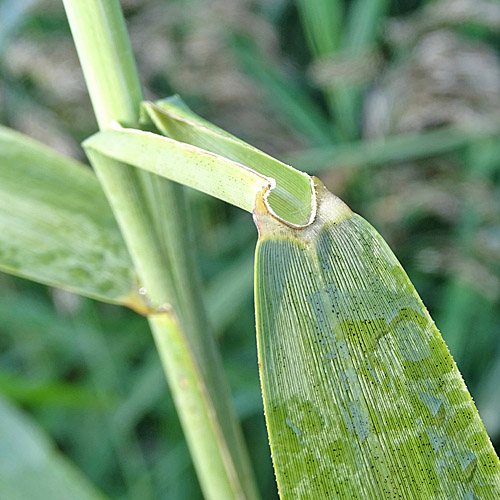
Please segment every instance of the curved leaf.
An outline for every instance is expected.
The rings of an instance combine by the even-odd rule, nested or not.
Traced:
[[[82,144],[92,162],[95,155],[99,155],[137,167],[206,193],[239,207],[247,211],[252,211],[256,193],[270,186],[271,180],[242,165],[210,152],[154,133],[133,129],[123,128],[116,124],[113,128],[102,131],[90,137]]]
[[[91,170],[78,162],[64,157],[19,133],[0,126],[0,270],[46,284],[108,302],[125,304],[137,309],[141,308],[134,270],[118,228],[97,179]]]
[[[275,180],[275,186],[269,194],[268,201],[275,212],[290,223],[301,225],[306,224],[310,218],[312,198],[310,179],[308,175],[291,167],[259,150],[198,116],[188,108],[177,95],[154,103],[148,102],[143,103],[143,108],[155,125],[163,134],[176,140],[193,145],[242,164],[264,176]]]
[[[500,499],[500,465],[466,386],[442,338],[403,269],[380,235],[362,218],[352,213],[344,203],[318,183],[318,216],[306,229],[295,229],[285,225],[267,212],[262,201],[258,201],[255,217],[260,232],[256,256],[256,315],[263,396],[273,459],[282,500],[342,498],[349,499]]]

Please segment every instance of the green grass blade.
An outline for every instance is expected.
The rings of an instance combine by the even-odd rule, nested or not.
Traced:
[[[405,161],[428,157],[445,153],[462,148],[483,138],[495,135],[499,132],[495,126],[488,129],[470,130],[453,127],[444,127],[439,129],[415,133],[409,133],[386,137],[381,139],[373,139],[345,144],[315,148],[289,154],[286,160],[300,168],[307,168],[309,173],[315,173],[338,167],[355,167]]]
[[[104,496],[98,492],[78,470],[57,451],[55,446],[35,423],[28,417],[5,400],[0,397],[0,498],[7,500],[25,500],[29,499],[46,500],[104,500]]]
[[[234,44],[234,51],[242,68],[266,91],[269,97],[269,103],[284,120],[285,125],[298,132],[306,138],[313,145],[320,145],[331,144],[333,137],[332,128],[326,116],[304,89],[293,80],[278,70],[259,53],[254,43],[247,39],[237,38]]]
[[[297,5],[300,18],[313,60],[331,57],[338,52],[342,34],[342,23],[344,19],[344,5],[340,0],[321,0],[313,2],[305,0],[298,0]],[[339,134],[343,139],[356,137],[357,133],[357,127],[355,110],[345,88],[330,89],[329,87],[326,91],[326,96],[331,113],[335,116],[338,126]]]
[[[133,267],[119,231],[96,177],[91,170],[14,131],[0,126],[0,270],[104,301],[128,305],[136,309],[141,307]]]
[[[297,230],[284,225],[269,214],[262,203],[258,201],[255,218],[260,233],[256,255],[256,300],[258,344],[264,402],[273,459],[282,500],[339,498],[354,499],[495,499],[500,497],[500,464],[461,376],[442,338],[403,269],[379,234],[362,218],[352,213],[345,204],[318,183],[318,217],[308,228]]]
[[[20,404],[26,404],[36,406],[59,406],[73,408],[97,409],[105,407],[99,402],[94,392],[88,387],[66,382],[40,381],[25,377],[17,376],[5,370],[0,370],[0,394],[4,395]],[[112,396],[108,394],[108,400],[113,401]]]
[[[371,46],[375,40],[382,26],[383,20],[391,3],[387,0],[356,0],[352,2],[341,42],[342,48],[356,54]]]
[[[296,224],[306,224],[309,220],[312,194],[310,184],[309,176],[281,162],[199,117],[187,108],[178,97],[161,101],[156,104],[144,102],[144,109],[155,125],[161,132],[171,138],[200,148],[224,157],[241,164],[268,178],[274,178],[276,187],[269,193],[268,201],[275,211],[290,222]]]
[[[346,19],[346,24],[340,44],[341,52],[350,58],[356,60],[364,56],[372,59],[377,56],[373,53],[376,48],[375,43],[380,32],[384,18],[390,5],[389,0],[354,0],[350,5],[349,13]],[[338,116],[350,129],[353,138],[359,134],[359,126],[353,118],[361,115],[362,87],[348,84],[333,90],[336,99]]]
[[[98,132],[83,143],[90,158],[97,154],[140,168],[201,191],[248,211],[252,211],[256,192],[269,187],[270,180],[242,165],[201,149],[155,134],[134,129],[116,128]]]
[[[308,222],[311,212],[311,184],[308,176],[289,167],[238,141],[221,134],[216,138],[217,149],[222,150],[224,146],[241,152],[258,168],[269,175],[263,175],[247,166],[210,151],[149,132],[122,128],[116,124],[113,129],[101,131],[85,141],[84,146],[90,158],[96,155],[127,163],[206,193],[252,213],[254,207],[256,194],[275,186],[269,193],[268,201],[273,210],[281,217],[289,222],[301,225]],[[278,173],[280,184],[268,174]],[[261,165],[256,161],[261,158]],[[207,129],[209,135],[213,132]]]
[[[201,117],[189,108],[179,95],[176,94],[171,96],[154,102],[146,101],[142,103],[141,109],[142,119],[147,121],[151,120],[160,131],[167,136],[180,141],[195,145],[201,146],[189,140],[185,140],[182,138],[197,140],[198,134],[204,129],[208,129],[213,132],[215,145],[217,137],[221,135],[254,149],[246,143],[228,132]],[[212,141],[206,140],[208,146]],[[205,146],[205,149],[212,150],[211,148]]]
[[[344,2],[341,0],[317,0],[312,2],[307,0],[298,0],[297,5],[300,16],[307,41],[312,52],[315,57],[320,57],[334,52],[338,47],[342,31],[342,24],[344,17]]]
[[[323,0],[312,2],[305,0],[298,0],[298,4],[300,17],[312,56],[315,61],[326,61],[330,59],[349,60],[365,55],[366,51],[371,49],[376,37],[382,19],[389,5],[388,0],[357,0],[350,2],[348,11],[344,15],[342,2],[338,0]],[[359,115],[360,91],[347,84],[328,85],[326,81],[325,92],[331,111],[335,118],[338,125],[339,133],[345,140],[356,138],[359,134],[359,124],[356,119]],[[344,27],[341,25],[345,17]]]

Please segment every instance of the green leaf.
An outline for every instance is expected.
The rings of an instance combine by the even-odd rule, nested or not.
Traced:
[[[311,199],[312,194],[309,176],[272,158],[225,133],[218,132],[214,127],[200,127],[196,121],[186,121],[182,126],[193,129],[191,140],[200,144],[208,142],[210,147],[236,158],[245,158],[245,165],[212,151],[156,134],[139,130],[123,128],[116,123],[110,128],[94,135],[83,143],[91,161],[94,155],[104,156],[140,168],[214,196],[249,212],[253,211],[256,194],[265,190],[270,207],[281,217],[293,224],[303,225],[309,221],[313,203]],[[162,118],[158,107],[153,115],[167,126],[166,112]]]
[[[484,127],[475,130],[451,126],[416,133],[412,132],[387,137],[304,150],[289,154],[287,160],[300,168],[307,167],[308,172],[318,172],[340,167],[356,167],[406,161],[434,156],[463,148],[474,143],[498,134],[498,126]]]
[[[338,0],[318,0],[314,2],[303,0],[297,0],[298,10],[310,50],[314,60],[332,63],[336,60],[352,61],[368,54],[374,42],[383,17],[389,5],[388,0],[355,0],[349,3],[347,15],[343,13],[343,3]],[[356,119],[359,115],[359,110],[361,98],[360,89],[356,87],[338,83],[334,85],[326,84],[324,89],[330,109],[336,120],[341,135],[346,139],[353,139],[359,135],[359,124]]]
[[[274,179],[276,185],[269,194],[268,201],[275,211],[290,222],[296,224],[306,224],[310,217],[312,192],[309,176],[283,163],[241,140],[198,116],[187,107],[178,96],[155,103],[147,102],[143,103],[143,108],[158,129],[164,134],[178,141],[186,143],[211,152],[243,165],[268,178]],[[252,201],[252,211],[255,200],[255,196]]]
[[[389,0],[354,0],[351,4],[341,44],[343,49],[347,50],[354,55],[359,53],[372,45],[382,27],[384,18],[390,5]]]
[[[276,68],[276,64],[268,60],[265,55],[261,53],[254,42],[244,37],[234,37],[232,45],[239,63],[242,67],[268,94],[269,106],[274,108],[277,114],[282,117],[284,124],[292,130],[296,131],[303,135],[311,144],[318,145],[330,144],[334,138],[331,125],[321,108],[302,86],[283,72]]]
[[[108,204],[93,172],[82,164],[64,157],[44,146],[14,131],[0,126],[0,270],[107,302],[124,304],[136,309],[142,308],[133,267]]]
[[[213,325],[216,332],[220,332],[229,325],[231,321],[239,317],[243,308],[251,301],[253,286],[253,254],[250,252],[244,254],[230,264],[218,275],[209,283],[206,292],[207,310],[211,324]]]
[[[500,464],[461,376],[442,338],[403,269],[380,235],[367,223],[317,181],[318,213],[315,221],[307,228],[295,229],[285,225],[270,214],[262,202],[258,201],[255,218],[259,231],[259,240],[256,253],[256,313],[262,388],[271,449],[282,500],[339,498],[358,499],[500,499]]]
[[[8,500],[25,500],[29,499],[44,500],[104,500],[104,496],[60,453],[56,449],[54,445],[37,425],[26,415],[14,407],[4,399],[0,397],[0,498]]]
[[[248,211],[252,211],[253,201],[257,192],[269,187],[269,180],[244,166],[195,147],[149,132],[123,128],[116,124],[115,128],[102,131],[92,136],[82,143],[90,159],[96,154],[132,165],[209,194]]]
[[[317,0],[313,2],[306,0],[297,0],[297,7],[309,47],[312,53],[316,57],[320,57],[324,55],[328,55],[335,51],[338,47],[340,36],[342,32],[342,22],[344,18],[344,6],[342,0]]]
[[[40,406],[60,406],[74,408],[97,408],[105,406],[96,398],[95,392],[84,386],[76,385],[73,383],[33,380],[27,377],[16,376],[4,370],[0,370],[0,393],[19,403]]]

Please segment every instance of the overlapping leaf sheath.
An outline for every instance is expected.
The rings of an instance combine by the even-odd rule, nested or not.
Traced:
[[[303,228],[289,226],[269,213],[261,196],[257,200],[255,220],[259,230],[259,241],[256,254],[256,304],[258,345],[265,410],[275,470],[282,500],[343,498],[348,499],[500,499],[500,465],[473,402],[441,336],[400,264],[379,234],[365,221],[316,181],[318,211],[315,222]]]

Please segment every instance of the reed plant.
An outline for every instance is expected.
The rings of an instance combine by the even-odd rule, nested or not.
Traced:
[[[192,247],[193,224],[183,186],[191,187],[251,213],[260,234],[255,257],[255,299],[259,366],[268,436],[281,499],[368,498],[498,498],[500,491],[500,464],[471,397],[444,342],[409,279],[380,234],[325,188],[321,181],[266,154],[198,116],[177,96],[154,102],[144,101],[119,1],[104,0],[64,0],[64,5],[100,130],[82,143],[94,172],[9,129],[1,128],[2,224],[0,263],[1,270],[95,299],[125,306],[147,317],[204,496],[208,499],[258,499],[260,495],[230,393],[228,381],[205,308]],[[31,479],[23,482],[19,476],[2,474],[5,496],[15,498],[99,498],[103,497],[26,424],[16,424],[16,411],[6,403],[2,413],[6,429],[18,427],[13,435],[28,444],[16,454],[19,472]],[[341,38],[342,2],[297,2],[312,55],[319,60],[341,49],[353,57],[361,57],[372,40],[387,3],[355,1]],[[338,154],[339,161],[384,161],[458,148],[474,136],[452,129],[419,136],[405,135],[385,144],[375,142]],[[319,129],[317,148],[296,158],[298,163],[329,157],[329,134],[345,142],[357,140],[360,90],[341,85],[324,93],[337,127],[327,132],[304,112],[297,115],[308,131]],[[257,68],[252,44],[242,38],[235,44],[250,68]],[[278,82],[274,87],[289,110],[297,116],[296,102]],[[147,484],[130,483],[130,492],[138,498],[150,495]],[[495,133],[491,129],[481,133],[481,141]],[[38,453],[38,466],[29,460]]]

